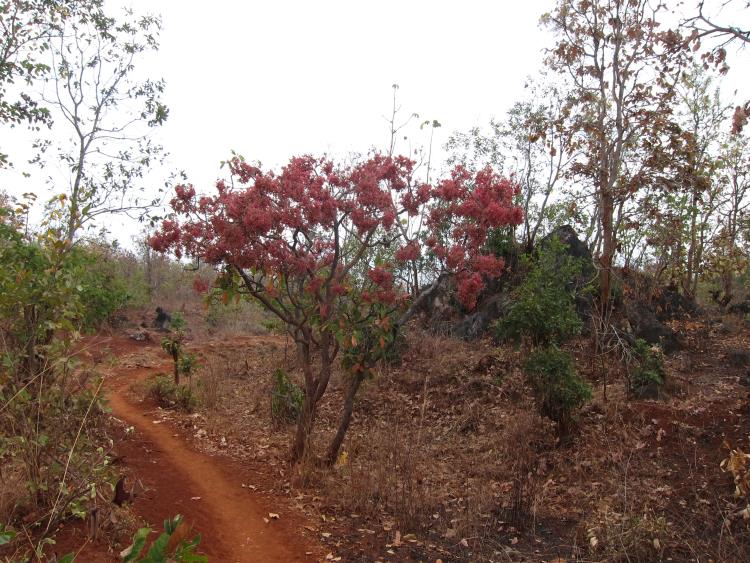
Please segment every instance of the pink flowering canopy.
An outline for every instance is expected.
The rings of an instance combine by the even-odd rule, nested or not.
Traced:
[[[469,309],[473,309],[486,279],[500,276],[504,262],[484,249],[489,229],[520,224],[522,210],[512,202],[518,187],[487,168],[474,175],[459,165],[449,176],[432,187],[414,179],[414,162],[406,158],[375,155],[364,162],[349,166],[339,165],[326,158],[295,157],[278,173],[262,170],[237,156],[229,162],[231,181],[218,180],[215,195],[198,196],[192,185],[178,186],[171,204],[176,219],[166,220],[149,242],[155,250],[194,257],[238,273],[246,290],[285,321],[298,326],[314,317],[325,320],[337,311],[344,295],[359,302],[395,305],[405,298],[405,290],[397,284],[393,269],[431,254],[441,270],[427,276],[447,273],[456,276],[459,300]],[[409,238],[403,225],[422,216],[426,232]],[[388,261],[372,259],[378,252],[388,254]]]

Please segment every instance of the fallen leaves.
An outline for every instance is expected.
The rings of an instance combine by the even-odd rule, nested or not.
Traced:
[[[750,519],[750,454],[743,452],[740,448],[731,449],[729,456],[721,462],[720,466],[723,471],[731,473],[733,477],[735,486],[735,496],[744,498],[747,504],[745,508],[738,513],[745,519]]]

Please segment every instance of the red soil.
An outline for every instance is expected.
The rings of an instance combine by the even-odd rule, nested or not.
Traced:
[[[212,561],[231,562],[312,561],[322,559],[321,547],[303,533],[304,520],[289,507],[286,499],[266,497],[243,484],[257,484],[258,476],[238,463],[225,457],[207,454],[193,449],[183,432],[155,418],[153,405],[139,400],[130,393],[130,385],[158,372],[170,373],[170,363],[142,366],[123,363],[129,356],[147,353],[163,361],[157,344],[151,342],[139,343],[121,335],[99,338],[87,345],[95,361],[114,356],[116,365],[107,371],[108,400],[114,416],[135,429],[115,447],[131,483],[137,478],[145,487],[146,491],[134,498],[133,511],[159,532],[164,519],[180,513],[202,538],[200,549]],[[96,561],[111,561],[113,556],[102,553],[102,541],[87,544],[77,560]],[[74,538],[83,539],[82,531],[73,526],[64,533],[56,551],[68,546]],[[269,518],[269,513],[279,514],[279,519]]]

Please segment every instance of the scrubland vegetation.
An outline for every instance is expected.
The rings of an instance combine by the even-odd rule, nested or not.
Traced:
[[[720,87],[750,32],[703,2],[685,6],[681,21],[668,28],[667,7],[639,0],[560,0],[541,20],[551,37],[542,72],[529,82],[529,95],[488,126],[449,134],[444,164],[433,161],[431,145],[403,157],[398,141],[415,123],[401,118],[394,84],[389,146],[347,159],[303,155],[274,171],[233,153],[214,188],[169,180],[168,204],[144,185],[144,174],[164,153],[152,134],[169,116],[162,81],[135,73],[141,56],[158,50],[159,18],[126,13],[112,17],[100,1],[60,2],[0,2],[4,36],[0,62],[0,126],[36,128],[42,138],[34,146],[39,164],[58,137],[45,138],[46,125],[72,139],[55,148],[70,180],[43,204],[43,218],[36,222],[37,196],[0,194],[0,553],[4,561],[198,561],[245,556],[247,545],[221,528],[234,513],[210,493],[226,481],[254,507],[241,517],[272,530],[267,541],[300,559],[435,561],[750,561],[750,406],[749,188],[750,184],[749,89],[731,101]],[[95,227],[115,213],[140,218],[138,234],[119,242]],[[167,443],[195,457],[158,452],[173,474],[141,464]],[[161,536],[150,536],[156,510],[179,505],[188,513],[167,515]],[[0,166],[13,168],[13,150],[3,145]],[[726,2],[746,17],[750,12],[746,1]],[[200,482],[208,466],[223,483]],[[426,121],[432,140],[441,123]]]

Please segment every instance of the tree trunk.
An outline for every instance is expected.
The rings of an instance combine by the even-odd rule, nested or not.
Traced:
[[[602,196],[602,214],[601,219],[603,250],[600,258],[601,270],[601,291],[600,296],[601,308],[601,312],[603,319],[608,318],[610,309],[611,289],[611,272],[616,244],[613,221],[613,199],[611,193],[607,190]]]
[[[307,449],[308,444],[313,425],[316,405],[315,394],[308,389],[305,394],[302,411],[301,411],[297,422],[297,426],[291,456],[291,464],[296,464],[302,459]]]
[[[722,299],[722,304],[726,307],[731,303],[733,296],[733,271],[731,267],[726,267],[723,273],[723,289],[724,295]]]
[[[685,278],[683,284],[683,290],[686,296],[692,299],[695,297],[693,290],[693,283],[694,275],[697,269],[697,261],[696,261],[698,241],[697,206],[699,202],[697,190],[694,186],[691,201],[691,206],[690,211],[691,215],[690,226],[690,240],[687,254]]]
[[[338,457],[339,451],[343,442],[349,427],[353,410],[355,396],[363,380],[362,376],[354,375],[351,380],[345,398],[342,414],[337,432],[330,445],[326,457],[326,462],[329,466],[334,464]]]
[[[179,385],[180,383],[179,368],[179,356],[176,352],[172,354],[173,360],[173,365],[174,379],[175,385]]]

